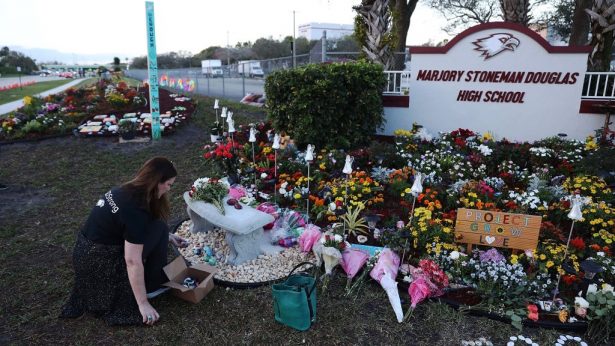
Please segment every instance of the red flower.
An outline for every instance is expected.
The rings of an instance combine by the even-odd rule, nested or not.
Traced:
[[[582,238],[580,237],[576,237],[571,240],[571,245],[575,248],[581,251],[583,251],[584,250],[586,245]]]
[[[528,310],[528,318],[534,321],[537,321],[538,319],[538,307],[534,304],[528,304],[527,308]]]
[[[504,205],[509,209],[516,209],[517,207],[516,203],[513,201],[509,201]]]
[[[567,274],[562,276],[562,279],[565,284],[570,286],[571,285],[577,281],[579,279],[574,275]]]

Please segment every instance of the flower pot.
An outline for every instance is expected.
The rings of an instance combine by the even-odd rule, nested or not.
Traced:
[[[210,134],[210,139],[212,143],[214,143],[218,141],[220,136],[218,135]]]

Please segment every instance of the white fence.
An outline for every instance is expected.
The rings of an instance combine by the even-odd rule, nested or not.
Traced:
[[[387,83],[383,92],[384,95],[406,95],[409,93],[410,71],[384,71],[385,75],[387,79]]]
[[[596,99],[615,98],[615,72],[587,72],[586,75],[583,87],[582,98],[587,99]]]

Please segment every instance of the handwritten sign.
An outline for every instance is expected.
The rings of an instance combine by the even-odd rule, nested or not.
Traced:
[[[542,217],[531,215],[519,214],[460,208],[457,212],[455,231],[455,238],[456,242],[486,246],[516,249],[524,250],[529,249],[535,249],[538,242],[538,238]]]

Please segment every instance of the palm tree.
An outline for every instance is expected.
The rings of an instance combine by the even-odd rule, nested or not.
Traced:
[[[511,22],[520,24],[527,27],[530,19],[529,13],[530,9],[530,0],[500,0],[500,4],[503,17],[505,22]]]
[[[613,31],[615,28],[615,0],[593,0],[592,10],[586,9],[586,11],[590,16],[591,30],[592,36],[590,44],[593,48],[588,58],[588,71],[598,72],[601,71],[610,71],[610,65],[613,40]]]
[[[354,7],[362,20],[362,23],[365,27],[365,35],[362,48],[363,51],[371,61],[382,64],[387,71],[391,66],[393,58],[391,43],[392,38],[391,31],[391,16],[388,5],[390,0],[370,0],[368,1],[362,1],[361,5]]]

